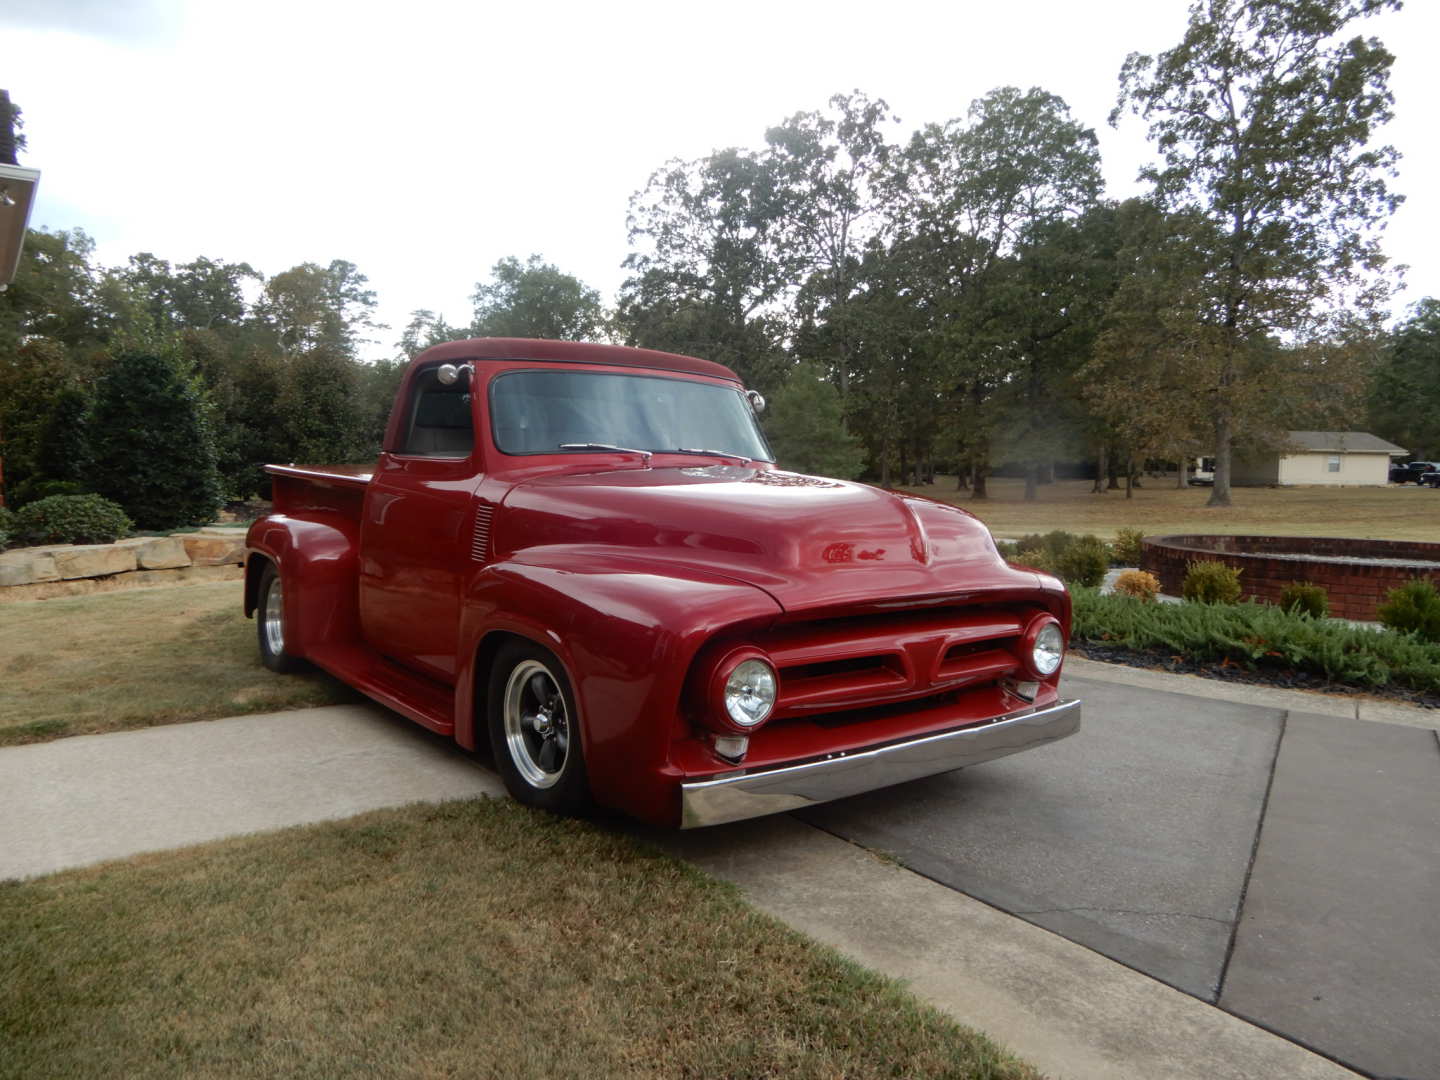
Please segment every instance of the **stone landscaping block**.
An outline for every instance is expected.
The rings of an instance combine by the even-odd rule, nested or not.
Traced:
[[[68,580],[77,578],[98,577],[133,571],[138,566],[135,550],[129,547],[113,545],[83,545],[55,551],[52,557],[60,578]]]
[[[192,564],[197,566],[239,565],[244,561],[245,544],[243,532],[231,537],[207,534],[190,534],[175,538],[182,541]]]
[[[0,587],[11,586],[19,586],[59,580],[60,575],[53,557],[50,553],[38,553],[25,550],[19,550],[0,554]]]
[[[135,548],[138,567],[143,570],[171,569],[190,566],[192,561],[184,543],[177,537],[151,539]]]

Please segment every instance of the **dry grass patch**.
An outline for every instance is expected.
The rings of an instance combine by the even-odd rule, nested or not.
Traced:
[[[586,824],[536,814],[504,801],[482,800],[397,810],[0,886],[0,1047],[0,1077],[412,1077],[955,1077],[1017,1080],[1037,1075],[984,1038],[918,1002],[892,981],[865,970],[744,904],[735,890],[672,858]]]
[[[0,605],[0,745],[160,724],[359,700],[358,695],[326,675],[279,676],[259,664],[253,621],[242,616],[242,583],[229,581]]]
[[[1146,479],[1127,501],[1122,490],[1092,495],[1089,480],[1065,480],[1041,487],[1036,502],[1023,502],[1024,481],[1000,477],[989,482],[990,498],[978,501],[955,489],[955,477],[940,477],[934,485],[902,489],[957,504],[972,511],[999,535],[1014,536],[1060,529],[1110,538],[1121,528],[1140,528],[1148,535],[1179,533],[1209,533],[1325,536],[1423,541],[1440,538],[1440,491],[1413,486],[1353,487],[1234,488],[1234,506],[1224,509],[1206,509],[1210,488],[1174,488],[1174,479]]]

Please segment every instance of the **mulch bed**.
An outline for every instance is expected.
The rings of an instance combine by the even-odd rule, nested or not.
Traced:
[[[1333,694],[1368,696],[1387,699],[1418,707],[1440,710],[1440,695],[1413,690],[1402,686],[1359,687],[1331,682],[1320,676],[1287,668],[1249,668],[1233,662],[1199,662],[1160,650],[1139,650],[1111,644],[1072,640],[1071,651],[1092,660],[1172,673],[1197,675],[1222,681],[1238,682],[1279,688],[1318,691]]]

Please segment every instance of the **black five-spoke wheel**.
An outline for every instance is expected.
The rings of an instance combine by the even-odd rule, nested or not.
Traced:
[[[491,742],[499,772],[513,796],[525,804],[559,812],[575,813],[588,803],[588,783],[585,773],[582,748],[571,691],[560,663],[548,652],[530,644],[515,642],[502,649],[491,674],[489,700]]]

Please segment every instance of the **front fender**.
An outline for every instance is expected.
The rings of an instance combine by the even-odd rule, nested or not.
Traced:
[[[462,613],[461,656],[468,658],[457,684],[456,738],[472,749],[485,735],[477,729],[476,693],[483,698],[487,673],[474,668],[491,634],[513,634],[533,640],[555,653],[567,670],[577,699],[582,740],[593,792],[598,802],[654,822],[675,823],[679,813],[678,770],[670,764],[670,745],[682,733],[678,711],[682,687],[694,654],[717,632],[738,626],[766,624],[782,613],[779,604],[759,588],[702,572],[634,563],[619,569],[613,562],[589,561],[582,554],[562,555],[551,550],[544,563],[517,559],[485,567],[471,580]]]
[[[340,514],[313,513],[302,519],[281,514],[272,514],[255,521],[247,535],[245,610],[247,617],[254,611],[259,578],[265,559],[275,564],[280,574],[283,592],[286,651],[302,658],[311,648],[329,642],[359,639],[358,601],[358,523]]]

